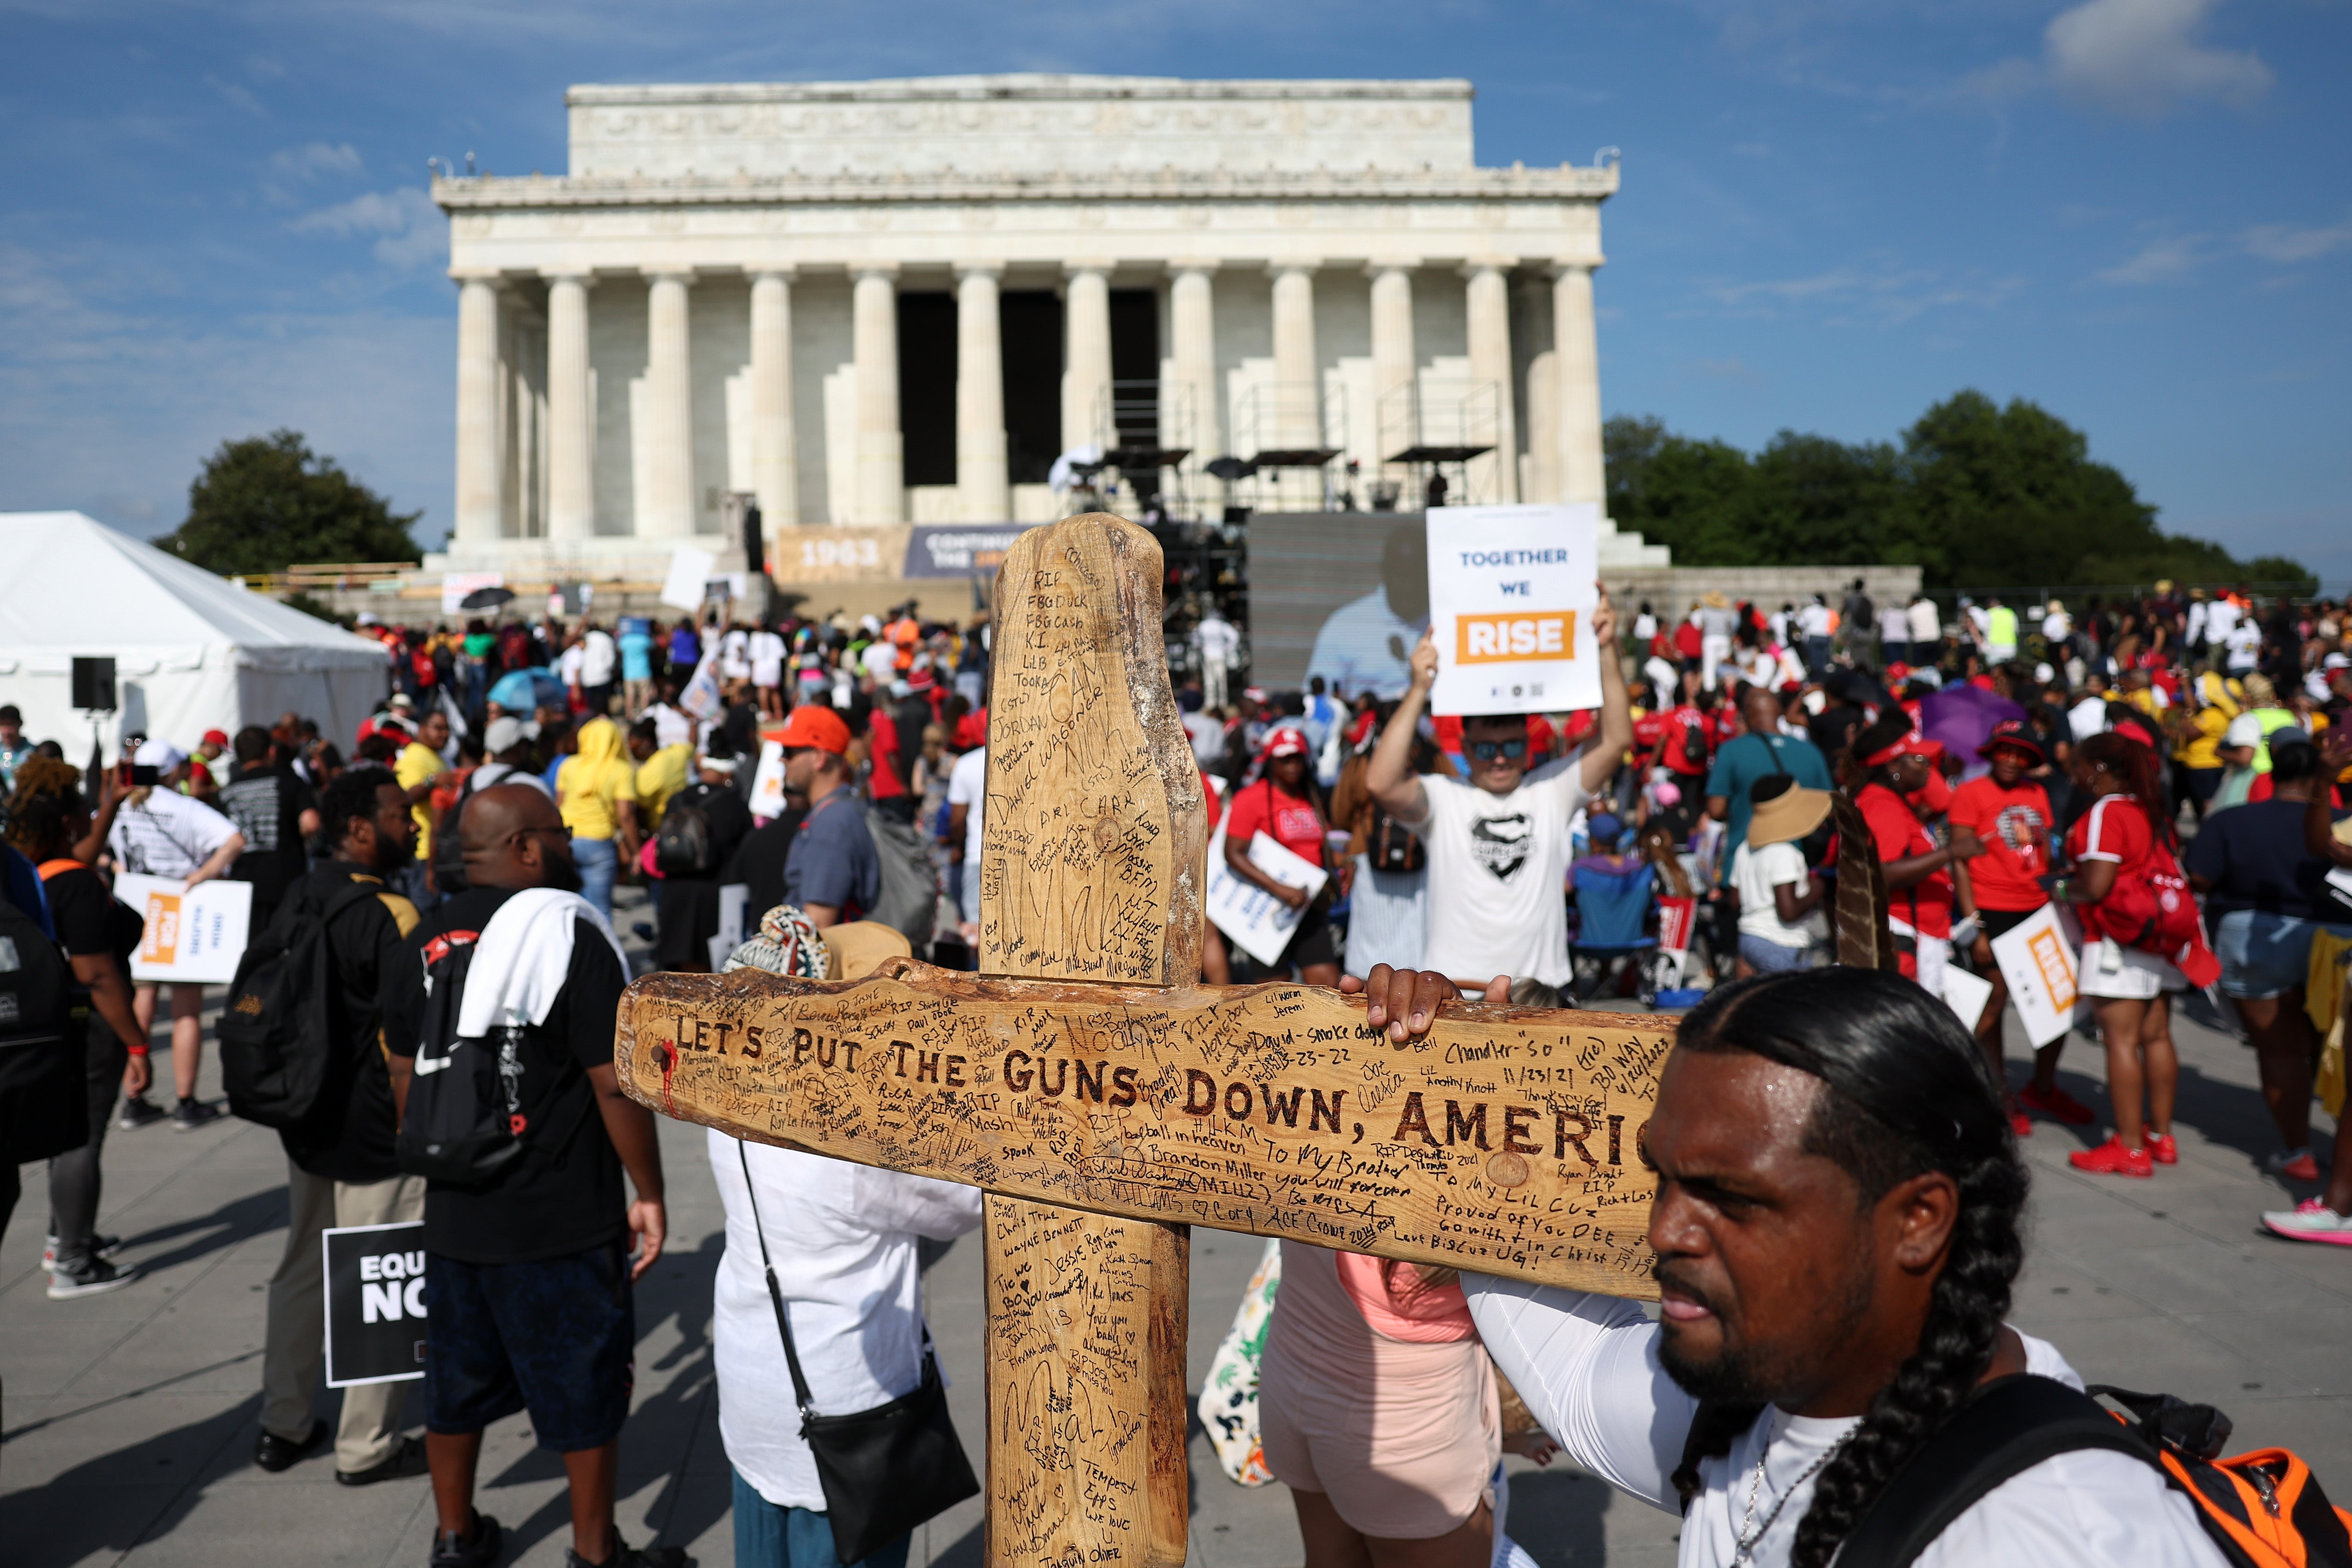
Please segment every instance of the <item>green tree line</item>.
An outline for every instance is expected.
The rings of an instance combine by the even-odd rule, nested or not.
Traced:
[[[2317,584],[2302,563],[2271,554],[2242,561],[2214,542],[2166,532],[2124,474],[2089,458],[2086,436],[2034,404],[2019,398],[2004,407],[1970,389],[1933,405],[1895,442],[1853,443],[1784,429],[1753,456],[1726,442],[1672,434],[1657,417],[1614,417],[1603,430],[1610,514],[1618,526],[1672,547],[1677,565],[1919,564],[1930,589],[2142,584],[2157,581]]]

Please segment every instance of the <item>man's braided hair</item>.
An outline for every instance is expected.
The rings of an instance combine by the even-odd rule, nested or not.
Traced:
[[[1830,1159],[1854,1180],[1862,1205],[1872,1205],[1898,1182],[1939,1170],[1957,1183],[1960,1206],[1917,1345],[1820,1476],[1793,1543],[1792,1568],[1824,1568],[1896,1473],[1963,1404],[1991,1362],[2023,1256],[2019,1225],[2029,1184],[1988,1062],[1951,1011],[1912,982],[1881,972],[1832,967],[1764,976],[1720,989],[1686,1017],[1678,1033],[1678,1048],[1704,1052],[1747,1051],[1823,1080],[1803,1133],[1803,1149]],[[1687,1457],[1672,1479],[1685,1500],[1699,1489],[1698,1459],[1723,1456],[1762,1408],[1706,1401]]]

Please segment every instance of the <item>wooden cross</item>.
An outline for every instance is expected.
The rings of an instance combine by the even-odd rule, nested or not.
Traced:
[[[1661,1018],[1450,1004],[1424,1037],[1402,1046],[1365,1026],[1363,1000],[1290,983],[1214,989],[1198,984],[1207,836],[1201,778],[1169,684],[1161,630],[1161,552],[1147,532],[1108,514],[1090,514],[1023,533],[999,577],[982,858],[979,976],[897,959],[854,983],[656,973],[632,984],[619,1012],[614,1060],[628,1093],[658,1111],[735,1135],[985,1188],[987,1562],[1001,1568],[1178,1568],[1187,1553],[1185,1321],[1191,1224],[1631,1296],[1653,1296],[1644,1232],[1654,1183],[1636,1153],[1673,1026]]]

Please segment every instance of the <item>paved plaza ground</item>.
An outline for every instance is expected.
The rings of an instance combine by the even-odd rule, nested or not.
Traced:
[[[39,1262],[47,1186],[37,1166],[0,1250],[0,1553],[12,1568],[128,1563],[142,1568],[325,1568],[331,1564],[421,1568],[434,1521],[423,1478],[354,1490],[336,1486],[326,1453],[273,1477],[254,1468],[265,1285],[284,1247],[284,1160],[272,1132],[226,1121],[184,1135],[165,1125],[109,1136],[103,1229],[121,1234],[142,1278],[130,1289],[70,1303],[47,1300]],[[2030,1263],[2013,1320],[2056,1342],[2087,1377],[2217,1403],[2236,1418],[2239,1447],[2286,1444],[2305,1453],[2340,1500],[2352,1489],[2352,1252],[2274,1241],[2256,1230],[2255,1213],[2292,1200],[2257,1164],[2273,1145],[2249,1051],[2228,1036],[2182,1021],[2181,1163],[2146,1184],[2085,1177],[2065,1166],[2074,1134],[2043,1122],[2025,1146],[2036,1177]],[[631,1541],[683,1543],[705,1568],[732,1562],[729,1487],[709,1351],[711,1279],[721,1243],[721,1218],[699,1129],[664,1124],[671,1249],[639,1288],[635,1412],[622,1439],[621,1526]],[[1509,1530],[1543,1565],[1671,1563],[1676,1522],[1559,1464],[1541,1473],[1516,1459]],[[481,1505],[508,1526],[511,1563],[560,1566],[569,1532],[561,1468],[518,1416],[491,1430],[483,1453]],[[1196,1425],[1192,1443],[1192,1561],[1223,1568],[1286,1568],[1301,1552],[1287,1497],[1279,1486],[1245,1491],[1218,1472]],[[976,1235],[949,1247],[928,1270],[928,1294],[959,1428],[978,1460],[982,1362],[980,1248]],[[1195,1390],[1262,1247],[1255,1238],[1199,1230],[1193,1234],[1191,1368]],[[979,1563],[978,1502],[935,1521],[917,1541],[916,1565]],[[2077,1037],[2063,1079],[2085,1101],[2101,1102],[2099,1051]]]

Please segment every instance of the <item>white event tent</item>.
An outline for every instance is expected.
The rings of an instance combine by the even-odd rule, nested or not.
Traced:
[[[93,717],[71,707],[70,668],[75,657],[110,656],[116,660],[118,712],[96,717],[107,755],[115,758],[121,734],[143,732],[190,750],[206,730],[272,723],[289,710],[317,721],[322,734],[342,746],[389,690],[389,658],[383,647],[244,588],[77,511],[0,513],[0,702],[20,708],[27,741],[57,740],[77,763],[89,752]]]

